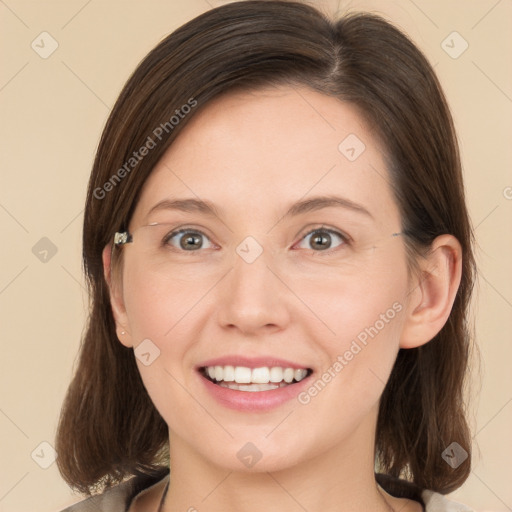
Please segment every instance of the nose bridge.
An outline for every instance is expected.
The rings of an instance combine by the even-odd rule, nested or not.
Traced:
[[[271,326],[283,327],[287,324],[289,315],[287,303],[282,284],[268,267],[272,263],[269,259],[270,251],[257,246],[254,240],[246,240],[238,246],[233,259],[233,267],[224,283],[219,303],[219,321],[225,326],[235,326],[245,332],[255,331],[260,328]]]
[[[247,288],[252,290],[253,294],[268,291],[271,284],[269,282],[272,274],[268,268],[272,263],[269,259],[269,253],[268,249],[255,257],[247,259],[242,255],[240,255],[241,250],[239,248],[233,262],[234,266],[232,274],[233,284],[242,291]]]

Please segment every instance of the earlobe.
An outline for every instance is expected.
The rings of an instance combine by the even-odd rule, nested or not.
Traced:
[[[400,348],[414,348],[422,345],[433,339],[443,327],[448,319],[460,284],[462,268],[462,249],[457,239],[451,235],[441,235],[435,239],[427,256],[419,262],[421,270],[421,278],[414,283],[415,288],[410,292],[405,322],[400,341]]]
[[[109,291],[112,312],[116,325],[116,330],[119,341],[126,347],[133,347],[133,344],[130,332],[128,319],[124,303],[122,289],[122,284],[112,271],[111,259],[112,253],[112,246],[109,244],[103,249],[102,256],[104,275]]]

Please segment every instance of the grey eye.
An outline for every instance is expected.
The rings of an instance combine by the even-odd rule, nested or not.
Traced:
[[[300,248],[311,249],[318,251],[322,251],[337,247],[347,242],[344,236],[332,230],[324,229],[316,229],[305,236],[299,245]],[[307,246],[302,245],[306,242]]]
[[[176,248],[189,252],[198,250],[204,248],[211,248],[212,246],[208,238],[202,233],[196,230],[184,229],[173,233],[172,233],[167,237],[166,242]]]

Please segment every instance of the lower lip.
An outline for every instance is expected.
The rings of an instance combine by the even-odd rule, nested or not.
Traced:
[[[264,411],[276,408],[286,402],[296,398],[299,393],[308,385],[311,375],[296,383],[284,387],[271,390],[253,392],[236,390],[224,387],[214,383],[199,373],[199,377],[203,382],[208,392],[222,405],[229,408],[241,411]]]

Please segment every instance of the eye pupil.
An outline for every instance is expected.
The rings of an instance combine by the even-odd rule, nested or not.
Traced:
[[[326,232],[321,233],[317,232],[312,238],[311,243],[312,247],[317,248],[321,249],[319,250],[324,250],[330,248],[332,242],[331,235],[328,233],[324,233]]]
[[[185,236],[182,236],[180,240],[180,244],[181,248],[186,249],[192,248],[193,249],[198,249],[202,247],[202,242],[201,235],[197,234],[189,234]]]

